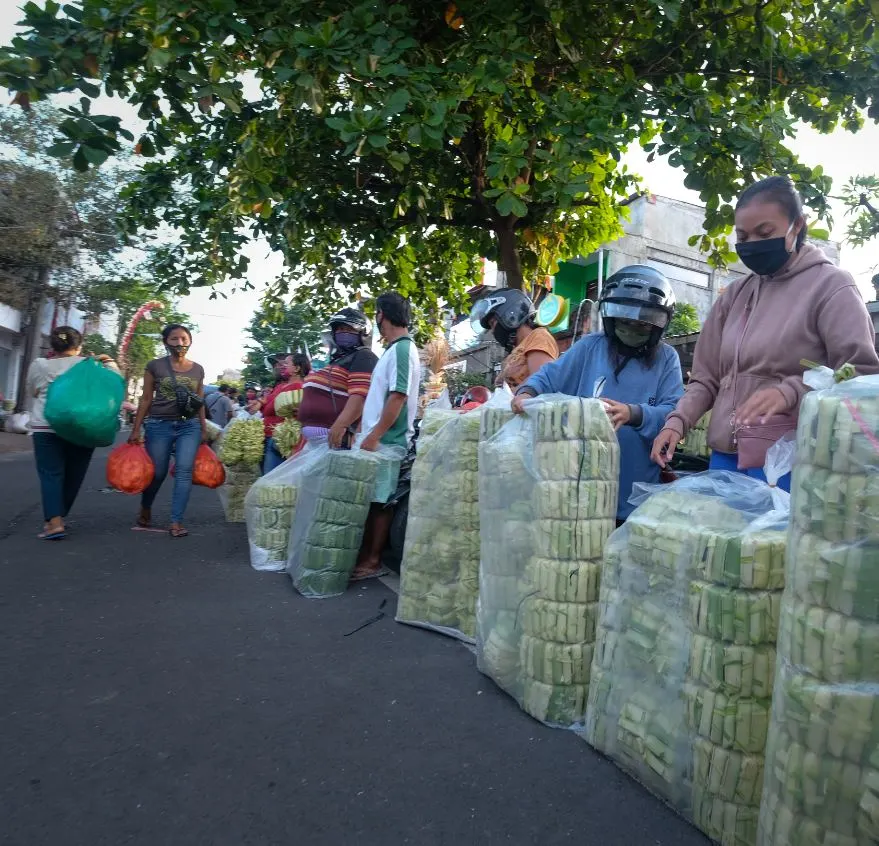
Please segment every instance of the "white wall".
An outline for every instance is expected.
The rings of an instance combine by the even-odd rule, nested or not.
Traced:
[[[0,303],[0,328],[6,329],[12,332],[19,332],[21,325],[21,312],[4,304]]]

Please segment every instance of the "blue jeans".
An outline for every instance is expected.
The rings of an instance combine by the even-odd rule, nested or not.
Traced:
[[[265,475],[272,471],[286,460],[276,446],[273,438],[267,438],[265,441],[265,447],[262,472]]]
[[[175,473],[171,513],[171,523],[180,523],[186,510],[192,487],[192,472],[196,453],[201,441],[201,424],[198,418],[183,420],[164,419],[151,417],[146,420],[144,425],[146,449],[155,467],[155,475],[152,482],[142,495],[141,504],[143,508],[150,508],[168,472],[172,449],[175,455]]]
[[[88,469],[94,449],[82,447],[72,443],[51,432],[35,432],[32,437],[37,470],[40,482],[44,516],[46,522],[55,517],[66,517],[72,507]]]
[[[761,468],[757,468],[745,470],[739,470],[737,465],[738,459],[737,454],[729,454],[712,451],[709,466],[709,470],[720,470],[741,473],[755,479],[766,481],[766,476]],[[791,474],[789,473],[780,478],[778,482],[778,488],[790,493],[791,481]]]

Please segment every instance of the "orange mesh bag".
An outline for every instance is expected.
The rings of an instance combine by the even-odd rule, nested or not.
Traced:
[[[146,450],[143,445],[134,445],[125,443],[119,446],[112,451],[108,457],[106,471],[108,483],[114,488],[122,492],[130,494],[139,494],[147,488],[154,478],[154,466]]]

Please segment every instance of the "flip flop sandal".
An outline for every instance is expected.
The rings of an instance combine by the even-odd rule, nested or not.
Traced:
[[[173,529],[169,529],[169,533],[172,538],[180,538],[188,536],[189,532],[185,528],[181,528],[175,529],[171,528]]]
[[[38,539],[50,541],[60,540],[66,538],[66,531],[62,529],[52,532],[43,532],[37,535]]]
[[[351,576],[349,582],[358,582],[389,575],[391,571],[387,567],[382,566],[374,570],[368,571],[363,571],[359,573],[355,571]]]

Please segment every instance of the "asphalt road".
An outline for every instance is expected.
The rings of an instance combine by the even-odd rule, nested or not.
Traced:
[[[371,583],[334,600],[308,601],[295,594],[286,576],[255,573],[249,566],[243,526],[224,524],[216,493],[196,488],[187,521],[192,535],[185,539],[130,531],[136,500],[103,490],[103,459],[96,457],[66,541],[51,544],[34,539],[40,525],[38,489],[30,455],[0,457],[0,841],[5,846],[75,846],[247,844],[395,846],[491,846],[495,844],[607,846],[703,846],[709,841],[572,734],[541,727],[476,670],[472,653],[451,639],[393,622],[395,594],[382,584]],[[384,602],[385,618],[353,635],[344,636],[378,612]],[[169,491],[161,491],[157,516],[167,518]]]

